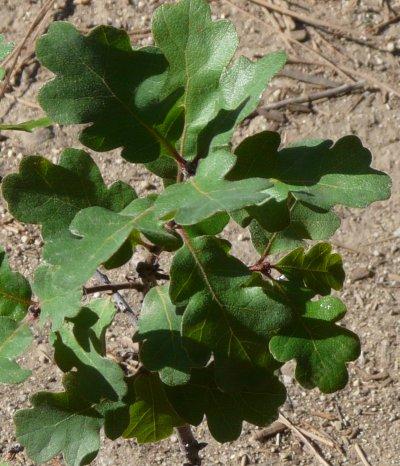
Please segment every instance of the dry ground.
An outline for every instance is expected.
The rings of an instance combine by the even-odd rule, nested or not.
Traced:
[[[307,392],[292,380],[291,366],[284,371],[291,402],[283,410],[293,422],[332,438],[343,451],[320,445],[324,456],[332,465],[362,463],[354,448],[355,442],[362,448],[371,465],[400,465],[399,324],[400,280],[400,124],[399,97],[367,89],[361,93],[314,103],[311,113],[304,108],[284,109],[270,118],[256,117],[239,131],[237,139],[263,129],[279,129],[285,143],[301,138],[335,138],[352,133],[361,137],[374,156],[374,166],[390,173],[393,179],[393,194],[390,201],[376,204],[365,210],[341,209],[343,223],[333,242],[343,255],[348,276],[342,296],[350,309],[344,324],[359,334],[362,341],[362,356],[350,366],[350,381],[348,387],[336,395],[322,395],[316,390]],[[378,0],[292,1],[276,0],[274,4],[289,6],[295,11],[347,27],[358,37],[371,38],[379,45],[380,51],[323,33],[324,42],[312,26],[307,32],[302,24],[278,19],[286,31],[296,27],[308,47],[319,47],[333,62],[370,73],[378,79],[399,88],[400,23],[395,23],[373,36],[372,27],[400,13],[400,3]],[[309,65],[289,64],[287,70],[328,78],[342,84],[345,80],[311,52],[295,47],[292,51],[273,25],[267,26],[270,19],[263,8],[242,0],[231,0],[267,24],[260,22],[226,2],[220,0],[211,2],[215,16],[229,18],[236,24],[241,40],[240,53],[252,57],[283,48],[293,57],[314,63]],[[291,433],[258,444],[253,438],[256,428],[245,425],[240,440],[220,446],[208,436],[205,424],[196,429],[198,437],[210,443],[203,452],[205,465],[278,464],[309,465],[318,463]],[[61,374],[52,363],[46,329],[35,328],[36,343],[21,362],[34,370],[34,376],[18,387],[0,386],[0,451],[4,456],[14,444],[12,417],[15,410],[29,405],[29,395],[41,388],[55,390],[59,388]],[[151,14],[162,1],[156,0],[57,0],[53,14],[58,19],[67,19],[83,30],[103,22],[134,31],[144,31],[149,27]],[[40,153],[55,161],[63,147],[79,146],[76,138],[77,128],[56,127],[31,134],[5,134],[1,141],[0,176],[15,171],[19,161],[27,154]],[[133,441],[105,441],[94,464],[99,466],[168,465],[182,464],[176,437],[156,445],[139,446]],[[41,244],[40,233],[36,228],[24,226],[11,219],[3,202],[0,206],[0,244],[7,246],[13,266],[29,275],[38,263]],[[38,89],[50,76],[32,61],[24,70],[11,95],[20,97],[15,103],[9,97],[0,103],[0,116],[9,121],[19,121],[38,116],[41,112],[25,104],[34,101]],[[42,4],[40,0],[0,0],[0,33],[18,43]],[[115,153],[94,154],[108,183],[119,178],[132,183],[140,193],[154,189],[143,169],[128,164]],[[274,80],[263,100],[268,103],[291,96],[309,93],[322,88],[280,76]],[[111,352],[120,356],[129,350],[129,325],[121,315],[109,332]],[[236,253],[247,261],[255,257],[248,235],[231,228],[230,235]],[[134,37],[135,42],[148,45],[152,39],[146,34]],[[12,464],[33,464],[21,452]],[[319,412],[328,414],[331,419],[320,418]],[[140,304],[132,297],[133,305]]]

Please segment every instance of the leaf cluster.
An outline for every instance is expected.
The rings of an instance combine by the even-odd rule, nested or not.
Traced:
[[[62,393],[41,392],[32,397],[32,407],[16,413],[17,438],[34,462],[46,462],[61,452],[68,465],[78,466],[91,462],[99,449],[101,428],[109,438],[135,438],[140,443],[158,441],[172,434],[174,428],[185,424],[198,425],[206,418],[211,434],[220,442],[232,441],[240,435],[243,420],[263,427],[275,419],[286,395],[278,372],[283,362],[296,360],[295,378],[302,386],[330,393],[343,388],[347,381],[346,364],[359,356],[358,336],[337,323],[346,313],[345,305],[330,293],[343,287],[344,275],[341,258],[326,242],[341,225],[334,206],[363,207],[390,196],[390,178],[371,167],[371,155],[356,136],[346,136],[336,141],[302,141],[282,149],[279,134],[267,131],[246,138],[236,148],[230,143],[236,127],[257,108],[267,83],[285,64],[285,54],[277,51],[255,61],[242,57],[234,59],[239,39],[230,21],[213,21],[206,0],[181,0],[175,4],[164,4],[155,11],[152,27],[155,47],[133,47],[126,32],[103,25],[84,35],[68,22],[55,22],[37,43],[37,58],[55,77],[40,90],[39,101],[51,121],[62,125],[83,124],[79,142],[98,153],[119,148],[125,161],[139,164],[160,178],[164,187],[160,193],[139,197],[133,187],[119,180],[107,187],[93,158],[83,150],[65,148],[57,164],[39,155],[23,158],[18,172],[4,178],[1,191],[13,216],[22,222],[40,225],[44,241],[43,260],[34,275],[32,288],[40,309],[40,322],[50,321],[55,362],[64,373]],[[138,367],[133,371],[107,356],[106,333],[116,314],[110,299],[91,300],[83,291],[98,268],[115,269],[129,262],[136,249],[145,247],[153,253],[173,252],[168,283],[144,282],[145,295],[136,328],[128,329],[139,346]],[[28,342],[27,329],[19,324],[32,300],[28,282],[10,270],[4,258],[0,268],[0,382],[21,381],[27,374],[13,362],[25,349]],[[254,248],[261,256],[255,264],[246,264],[234,256],[223,234],[229,221],[249,230]],[[291,251],[280,259],[275,254]],[[318,242],[307,250],[309,240]]]

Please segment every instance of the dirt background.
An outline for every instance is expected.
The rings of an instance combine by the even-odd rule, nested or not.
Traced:
[[[318,390],[306,391],[293,381],[291,365],[283,371],[290,398],[283,411],[292,422],[320,435],[329,436],[340,448],[332,448],[318,441],[314,442],[330,464],[363,464],[353,445],[359,444],[371,465],[400,465],[399,319],[400,285],[400,124],[399,97],[366,88],[357,93],[315,103],[310,112],[305,106],[295,109],[284,109],[267,117],[259,116],[244,124],[236,136],[236,140],[263,129],[280,130],[284,144],[300,138],[338,138],[346,134],[357,134],[374,155],[374,167],[389,172],[393,179],[393,195],[389,201],[375,204],[365,210],[341,209],[342,226],[332,240],[343,256],[348,275],[342,297],[350,309],[343,323],[361,336],[362,356],[350,366],[350,381],[347,388],[335,395],[322,395]],[[321,32],[319,37],[315,28],[275,16],[285,33],[301,39],[306,46],[321,50],[333,63],[346,65],[357,72],[368,72],[377,80],[399,89],[400,22],[394,23],[373,36],[373,27],[400,13],[400,2],[375,0],[311,1],[276,1],[275,4],[288,7],[297,12],[348,28],[359,38],[372,39],[381,51]],[[270,51],[285,48],[291,57],[312,63],[287,65],[286,70],[327,78],[340,84],[351,81],[322,62],[315,54],[294,45],[292,51],[263,7],[241,0],[234,0],[245,12],[224,1],[210,2],[215,18],[229,18],[235,23],[241,40],[240,53],[252,58]],[[292,465],[318,464],[318,460],[289,432],[260,443],[253,438],[259,429],[245,424],[241,439],[221,446],[212,440],[203,424],[195,431],[198,438],[209,443],[203,453],[205,465],[285,464]],[[153,10],[163,2],[158,0],[58,0],[46,20],[67,19],[83,30],[104,22],[133,32],[133,43],[150,44],[151,38],[147,31]],[[33,377],[17,387],[0,386],[0,456],[9,457],[10,448],[16,446],[12,416],[17,409],[29,406],[29,396],[39,389],[58,390],[62,373],[52,364],[52,353],[47,338],[48,330],[34,326],[35,344],[21,360],[22,365],[33,370]],[[30,134],[4,132],[0,137],[0,176],[16,170],[19,162],[26,154],[41,153],[56,162],[63,147],[80,147],[77,138],[78,128],[55,127]],[[132,440],[104,441],[94,466],[169,465],[182,464],[177,438],[173,437],[156,445],[139,446]],[[13,267],[30,276],[38,263],[42,241],[37,228],[20,224],[11,218],[4,203],[0,200],[0,243],[7,247]],[[49,72],[39,69],[34,59],[28,59],[22,73],[13,80],[13,87],[0,104],[0,118],[12,122],[38,117],[42,112],[33,106],[37,90],[49,77]],[[41,0],[0,0],[0,32],[18,44],[42,5]],[[141,194],[158,188],[159,183],[141,168],[124,162],[116,152],[94,155],[108,183],[121,178],[132,184]],[[308,94],[324,88],[284,77],[277,77],[264,95],[265,104],[296,95]],[[125,358],[131,349],[129,337],[132,333],[128,319],[120,315],[109,332],[109,351],[117,358]],[[256,256],[246,232],[230,226],[227,233],[234,245],[234,252],[249,264]],[[10,464],[33,465],[22,451]],[[129,266],[122,273],[132,270],[143,251],[138,251]],[[129,296],[134,307],[139,305],[138,297]],[[63,464],[60,459],[48,464]],[[163,257],[167,268],[169,257]]]

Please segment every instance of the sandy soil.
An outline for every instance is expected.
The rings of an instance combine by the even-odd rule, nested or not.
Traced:
[[[362,464],[353,447],[357,442],[372,465],[400,465],[399,326],[400,278],[400,125],[399,98],[367,89],[365,92],[319,102],[307,113],[287,109],[279,112],[282,123],[258,116],[238,131],[237,140],[262,129],[279,129],[285,143],[301,138],[338,138],[346,134],[357,134],[372,151],[375,167],[390,173],[393,179],[393,196],[388,202],[378,203],[365,210],[341,209],[342,226],[332,241],[343,256],[348,275],[342,297],[350,308],[344,324],[359,334],[362,341],[362,356],[350,366],[350,381],[348,387],[336,395],[322,395],[316,390],[307,392],[294,382],[291,365],[283,370],[291,401],[285,405],[284,412],[294,423],[331,438],[341,448],[332,448],[317,442],[326,460],[333,464]],[[376,50],[325,34],[328,43],[320,43],[322,50],[335,62],[370,73],[379,80],[399,86],[400,23],[392,24],[375,37],[370,28],[388,18],[388,3],[400,14],[400,3],[374,0],[300,1],[276,3],[291,6],[293,10],[331,22],[339,21],[360,37],[373,37],[383,51]],[[287,433],[261,444],[254,439],[256,427],[245,425],[240,440],[219,446],[208,434],[203,424],[195,432],[200,439],[209,443],[203,454],[205,465],[277,464],[300,465],[319,464],[293,434]],[[0,386],[0,453],[5,457],[16,442],[13,432],[12,416],[16,410],[29,405],[29,396],[39,389],[58,390],[62,373],[52,364],[47,329],[34,326],[35,343],[21,361],[23,365],[34,370],[34,375],[25,383],[16,387]],[[152,12],[162,2],[158,0],[58,0],[52,15],[57,19],[67,19],[83,30],[104,22],[134,31],[148,29]],[[79,147],[76,137],[77,128],[56,127],[29,134],[4,133],[0,140],[0,176],[16,170],[19,161],[27,154],[40,153],[55,161],[63,147]],[[240,53],[252,58],[269,51],[285,48],[293,56],[317,63],[318,58],[297,48],[291,50],[272,26],[268,26],[223,1],[215,1],[211,3],[215,17],[228,17],[236,24],[241,40]],[[133,441],[104,441],[94,466],[167,465],[183,464],[175,436],[156,445],[139,446]],[[12,264],[21,272],[31,275],[39,260],[41,241],[38,229],[20,224],[11,218],[4,203],[0,201],[0,241],[9,251]],[[27,106],[25,101],[34,102],[38,88],[49,78],[48,72],[38,68],[34,61],[25,67],[11,94],[0,103],[0,116],[8,121],[18,121],[40,116],[40,110]],[[40,0],[2,0],[0,7],[0,33],[18,43],[42,4]],[[122,179],[133,184],[141,194],[160,185],[140,168],[124,162],[116,152],[95,155],[107,182]],[[265,95],[266,103],[322,88],[283,77],[276,78]],[[118,357],[129,351],[130,323],[120,315],[109,332],[109,351]],[[256,257],[247,234],[230,227],[229,235],[234,244],[234,252],[248,261]],[[287,65],[287,70],[300,71],[307,75],[317,75],[342,83],[345,79],[324,65],[297,65]],[[312,47],[319,41],[313,28],[305,32],[303,24],[286,22],[281,25],[289,29],[294,26],[308,36],[303,44]],[[235,0],[237,5],[268,23],[265,10],[242,0]],[[11,464],[33,465],[23,453],[19,453]],[[136,36],[133,41],[143,44],[151,43],[150,35]],[[129,296],[134,306],[141,304],[135,296]],[[141,256],[139,250],[129,267]],[[347,62],[338,50],[350,57]],[[13,101],[9,96],[16,96],[21,100]]]

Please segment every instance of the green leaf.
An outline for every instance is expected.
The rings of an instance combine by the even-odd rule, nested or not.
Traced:
[[[63,378],[65,391],[60,393],[40,392],[31,397],[33,408],[17,411],[14,418],[16,426],[16,435],[18,440],[25,448],[29,457],[37,463],[43,463],[62,453],[68,466],[79,466],[88,464],[95,458],[100,447],[100,429],[103,424],[102,416],[95,408],[94,404],[88,400],[75,384],[74,374],[69,374]]]
[[[340,139],[334,144],[330,141],[303,142],[278,151],[280,139],[276,133],[264,132],[250,137],[243,141],[235,152],[237,156],[237,163],[227,177],[232,180],[239,180],[254,176],[263,177],[273,181],[274,187],[269,191],[271,196],[281,200],[286,199],[290,193],[295,199],[304,201],[308,204],[327,210],[337,204],[353,207],[365,207],[373,202],[386,199],[390,196],[391,181],[387,175],[370,167],[371,155],[356,136],[346,136]]]
[[[231,68],[226,69],[231,62],[238,44],[238,38],[233,24],[225,20],[212,22],[210,6],[204,0],[183,0],[175,4],[163,4],[155,13],[153,19],[153,33],[156,44],[164,54],[169,63],[169,72],[164,91],[166,96],[178,88],[184,88],[182,103],[185,113],[184,131],[180,143],[180,152],[189,160],[193,160],[197,155],[206,156],[212,146],[217,147],[228,143],[235,127],[239,123],[255,109],[269,80],[283,66],[286,56],[282,53],[269,55],[254,63],[242,56]]]
[[[5,40],[4,36],[0,33],[0,62],[4,60],[11,51],[15,45],[11,42],[7,43]],[[5,72],[4,68],[0,66],[0,81],[4,78]]]
[[[142,373],[135,376],[135,388],[136,400],[130,409],[130,423],[123,435],[124,438],[129,438],[136,437],[139,444],[159,441],[170,436],[173,432],[173,428],[183,425],[184,421],[177,415],[165,394],[164,387],[157,374]]]
[[[246,380],[258,378],[260,373],[277,368],[267,348],[270,337],[281,327],[291,320],[291,310],[271,292],[267,294],[262,288],[249,285],[252,275],[246,266],[227,252],[229,243],[210,237],[200,237],[192,239],[187,238],[183,247],[175,254],[171,267],[170,274],[171,278],[170,291],[171,300],[176,303],[184,303],[189,301],[183,315],[182,330],[185,346],[188,340],[192,340],[214,355],[217,385],[223,390],[228,391],[240,390]]]
[[[170,247],[179,245],[180,241],[175,235],[163,228],[162,222],[157,219],[154,207],[154,195],[146,198],[136,199],[118,214],[110,210],[98,207],[91,207],[81,210],[76,216],[70,226],[72,233],[54,239],[46,245],[43,255],[47,262],[51,264],[39,267],[35,275],[34,290],[40,300],[42,310],[41,319],[51,318],[53,322],[53,330],[57,330],[65,317],[75,317],[80,307],[79,303],[82,292],[82,287],[91,277],[99,266],[104,263],[117,252],[134,230],[138,230],[153,241],[157,243],[165,244]]]
[[[21,320],[26,314],[31,302],[31,289],[28,281],[20,274],[11,270],[4,250],[0,246],[0,316],[7,316],[16,321]]]
[[[240,436],[243,420],[259,426],[264,426],[269,424],[278,417],[278,408],[284,403],[286,396],[285,388],[276,377],[271,374],[266,376],[256,384],[246,384],[240,392],[228,393],[222,392],[216,385],[214,381],[213,366],[203,369],[193,371],[192,379],[189,384],[176,387],[166,387],[167,396],[179,415],[189,423],[195,425],[200,424],[205,413],[210,432],[215,439],[220,442],[234,441]]]
[[[223,70],[230,62],[236,50],[238,41],[236,32],[232,23],[227,21],[212,22],[209,4],[201,0],[183,0],[173,5],[164,4],[157,9],[153,17],[153,34],[156,43],[164,54],[170,66],[167,80],[165,84],[165,95],[169,94],[178,88],[184,88],[183,105],[185,112],[185,128],[182,138],[180,152],[188,159],[193,159],[197,152],[196,147],[197,139],[202,129],[216,114],[216,103],[219,97],[219,83]]]
[[[288,210],[290,216],[288,225],[281,230],[270,232],[263,227],[258,220],[252,220],[249,227],[253,244],[258,252],[262,255],[267,249],[270,255],[291,250],[297,247],[305,245],[305,240],[322,240],[330,238],[340,226],[340,219],[334,212],[321,209],[295,200]],[[274,211],[271,211],[269,216],[266,215],[264,224],[271,224],[271,218]],[[285,213],[277,209],[276,215],[280,213],[284,219]],[[257,216],[252,212],[253,218]]]
[[[5,383],[16,384],[24,381],[31,373],[31,371],[20,368],[14,359],[21,355],[30,345],[32,341],[32,336],[28,326],[24,324],[19,324],[9,317],[0,316],[0,383]]]
[[[143,341],[140,352],[140,359],[143,364],[149,371],[159,371],[161,381],[168,385],[177,385],[187,383],[190,378],[190,369],[193,365],[183,345],[181,334],[181,328],[182,316],[178,314],[176,309],[170,300],[168,292],[168,286],[157,286],[149,291],[144,299],[138,325],[138,332],[134,339]]]
[[[161,217],[170,219],[174,218],[177,223],[184,225],[192,225],[209,218],[219,212],[228,212],[265,201],[269,196],[265,191],[271,186],[271,182],[257,178],[252,178],[235,182],[225,181],[223,177],[234,162],[234,157],[228,151],[220,151],[214,153],[201,161],[197,171],[196,176],[183,183],[171,185],[159,196],[156,202],[156,207]]]
[[[44,238],[64,233],[79,210],[92,206],[99,206],[116,211],[120,211],[136,198],[134,190],[125,183],[118,181],[109,188],[106,187],[99,170],[92,158],[85,151],[73,149],[65,149],[61,155],[58,166],[40,156],[25,157],[21,162],[18,173],[9,175],[4,178],[2,185],[3,195],[13,216],[24,223],[42,224]]]
[[[48,117],[44,117],[39,119],[31,120],[15,124],[0,124],[0,130],[14,130],[19,131],[32,132],[34,129],[48,127],[53,125],[53,122]]]
[[[189,236],[193,237],[207,235],[217,235],[223,231],[223,230],[229,222],[230,218],[228,214],[223,212],[224,213],[218,213],[207,219],[200,222],[195,225],[190,225],[185,227],[185,230]]]
[[[55,349],[55,360],[58,366],[62,371],[67,372],[76,369],[76,385],[82,392],[86,393],[88,399],[97,402],[104,398],[115,401],[122,399],[126,393],[127,389],[123,371],[117,363],[105,357],[104,332],[111,321],[115,311],[112,304],[106,300],[100,300],[83,308],[77,316],[69,322],[65,322],[56,335],[53,345]]]
[[[262,95],[272,77],[282,69],[286,61],[286,54],[282,51],[269,54],[254,62],[245,57],[240,57],[231,68],[227,69],[223,74],[220,81],[220,92],[218,113],[212,121],[206,126],[200,135],[198,152],[204,157],[209,151],[213,151],[230,145],[232,136],[236,127],[258,107]]]
[[[40,320],[43,324],[50,317],[53,331],[56,331],[62,324],[65,318],[71,318],[77,315],[81,307],[82,289],[82,284],[77,283],[74,276],[70,277],[60,277],[60,279],[55,275],[58,268],[50,265],[43,265],[36,268],[34,282],[32,287],[40,302],[41,313],[40,314]]]
[[[311,301],[306,304],[305,308],[287,328],[280,330],[278,335],[273,337],[270,342],[270,349],[275,358],[283,362],[293,359],[297,360],[296,373],[296,379],[306,388],[313,388],[317,386],[323,393],[330,393],[341,389],[346,385],[348,378],[346,367],[346,362],[354,360],[359,356],[360,348],[358,337],[350,331],[334,324],[345,315],[346,307],[338,298],[327,296],[317,301]]]
[[[161,125],[158,125],[157,128],[164,137],[175,147],[179,140],[183,130],[184,122],[184,111],[181,99],[178,100],[168,113]],[[160,147],[160,155],[156,160],[143,164],[146,168],[164,180],[164,183],[175,183],[177,178],[178,168],[176,161],[172,158],[170,152],[164,147]]]
[[[149,47],[133,50],[128,34],[124,31],[107,26],[97,27],[86,36],[80,33],[69,23],[57,21],[50,26],[47,34],[38,41],[36,53],[41,64],[56,74],[56,78],[41,89],[38,101],[54,122],[65,124],[93,123],[81,132],[80,142],[94,150],[105,151],[122,147],[122,156],[131,162],[149,162],[158,158],[162,146],[170,155],[176,150],[157,127],[163,123],[177,96],[173,95],[161,103],[161,91],[165,82],[167,63],[161,53],[155,48]]]
[[[342,288],[345,277],[345,274],[343,269],[341,256],[336,253],[331,253],[332,249],[331,245],[327,243],[321,243],[314,245],[306,254],[303,248],[297,248],[279,261],[274,267],[287,277],[290,281],[291,280],[303,283],[308,287],[320,294],[325,295],[330,293],[331,289],[338,290]]]

